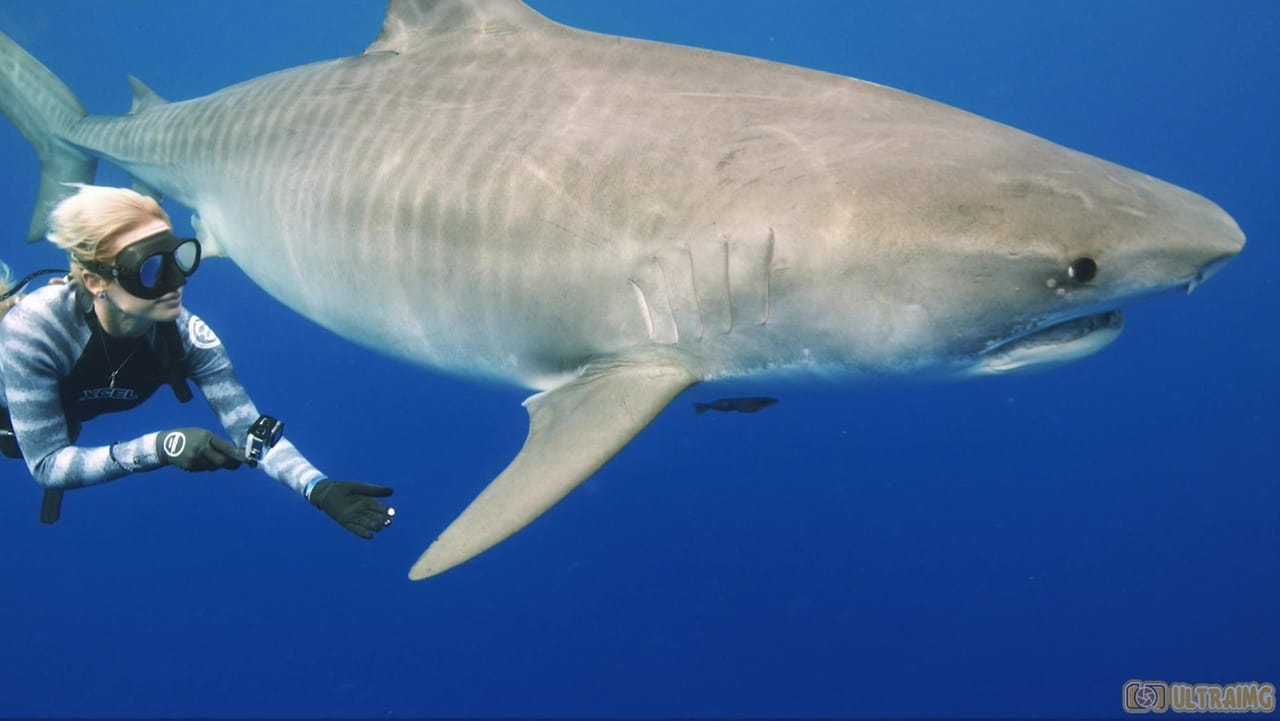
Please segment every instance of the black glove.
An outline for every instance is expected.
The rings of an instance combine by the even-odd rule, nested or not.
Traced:
[[[351,481],[338,481],[326,479],[317,483],[312,489],[309,498],[310,502],[322,510],[347,530],[367,540],[372,539],[373,534],[390,525],[396,511],[373,499],[392,495],[392,488]]]
[[[171,464],[188,471],[204,471],[220,469],[234,470],[248,460],[240,449],[229,441],[216,435],[205,429],[196,427],[189,427],[159,432],[156,442],[156,451],[162,463]]]

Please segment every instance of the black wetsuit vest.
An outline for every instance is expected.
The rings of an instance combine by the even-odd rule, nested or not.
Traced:
[[[157,323],[149,334],[135,338],[115,338],[105,332],[92,311],[84,315],[93,337],[69,375],[59,381],[59,396],[66,416],[70,438],[76,438],[83,423],[101,414],[126,411],[138,406],[152,396],[161,385],[169,383],[179,401],[185,403],[193,397],[186,380],[186,356],[175,322]],[[13,437],[12,426],[7,409],[0,408],[0,452],[12,458],[22,458],[21,453]]]
[[[60,396],[69,424],[81,423],[102,414],[130,410],[145,401],[164,383],[171,383],[180,401],[185,402],[192,397],[185,381],[185,357],[176,326],[173,322],[156,324],[152,333],[136,338],[115,338],[104,332],[94,314],[90,312],[85,316],[93,337],[69,375],[60,380]]]

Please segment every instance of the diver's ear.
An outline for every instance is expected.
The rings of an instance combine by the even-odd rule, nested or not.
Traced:
[[[95,295],[106,290],[110,283],[109,281],[98,274],[81,266],[77,265],[74,270],[73,275],[77,277],[82,287],[87,290],[90,294]]]

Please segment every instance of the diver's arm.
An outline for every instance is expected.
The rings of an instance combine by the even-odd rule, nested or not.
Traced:
[[[282,438],[266,452],[259,465],[268,475],[299,493],[348,531],[367,540],[391,524],[394,511],[379,500],[393,494],[391,488],[353,481],[329,479],[313,466],[287,439]],[[250,426],[259,416],[258,411],[238,381],[228,360],[218,371],[194,378],[214,411],[218,414],[231,437],[238,440],[244,439]]]
[[[213,410],[232,439],[242,446],[250,425],[259,417],[259,412],[236,377],[233,369],[229,368],[210,378],[196,380],[197,385]],[[287,438],[283,438],[265,453],[258,465],[268,476],[305,496],[311,483],[324,478],[324,474],[312,465]]]
[[[60,371],[70,368],[81,349],[68,329],[59,326],[57,319],[47,308],[24,302],[8,313],[0,337],[0,370],[5,382],[5,395],[16,437],[35,481],[47,488],[77,488],[115,480],[131,472],[152,470],[162,465],[155,451],[156,432],[106,446],[72,446],[65,414],[59,395]]]
[[[184,311],[178,322],[187,352],[188,375],[197,386],[231,438],[238,444],[243,444],[250,426],[259,416],[258,410],[239,381],[226,350],[212,330],[197,317]],[[325,477],[288,440],[284,438],[266,453],[258,465],[272,478],[305,496],[309,485]]]
[[[272,477],[306,498],[346,530],[367,540],[391,525],[395,511],[379,500],[393,494],[391,488],[353,481],[328,479],[318,470],[287,440],[283,438],[265,453],[259,465]],[[259,418],[259,412],[238,380],[226,351],[214,333],[197,318],[185,313],[178,321],[187,352],[188,376],[194,380],[232,438],[243,443],[250,425]]]
[[[15,435],[34,479],[43,487],[69,489],[95,485],[121,478],[131,473],[154,470],[163,465],[155,452],[157,433],[153,432],[130,440],[115,442],[106,446],[80,446],[71,444],[63,410],[52,392],[42,396],[55,399],[51,404],[38,400],[13,403],[14,395],[10,389],[8,396]]]

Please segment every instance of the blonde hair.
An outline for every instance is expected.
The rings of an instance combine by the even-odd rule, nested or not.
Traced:
[[[81,263],[107,260],[99,256],[103,244],[110,239],[154,220],[161,220],[171,225],[167,214],[154,199],[127,188],[107,187],[74,183],[70,185],[77,189],[76,193],[60,201],[50,212],[48,240],[68,252],[73,262]]]

